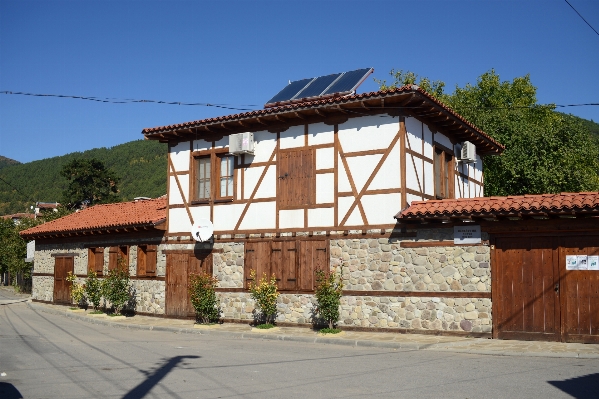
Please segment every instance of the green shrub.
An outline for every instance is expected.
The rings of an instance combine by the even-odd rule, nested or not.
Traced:
[[[124,305],[128,303],[131,297],[129,283],[130,278],[128,269],[124,263],[125,262],[119,262],[118,267],[112,270],[109,270],[108,275],[102,282],[102,291],[105,301],[109,301],[115,313],[119,313],[123,310]]]
[[[94,310],[96,310],[100,307],[102,296],[102,281],[97,278],[97,273],[92,271],[91,270],[88,274],[87,280],[84,286],[85,288],[85,294],[88,300],[93,306]]]
[[[190,274],[189,287],[189,292],[192,304],[196,313],[196,320],[198,323],[207,324],[217,322],[220,317],[220,309],[215,290],[216,285],[218,280],[214,277],[204,272],[200,274]]]
[[[277,308],[277,299],[279,295],[277,289],[276,278],[274,274],[269,278],[265,273],[258,283],[256,273],[256,271],[251,269],[249,288],[250,293],[260,311],[259,322],[258,324],[273,324],[276,318]]]
[[[256,328],[261,329],[270,329],[276,327],[272,324],[259,324],[261,325],[257,325]]]
[[[316,281],[315,296],[317,301],[316,314],[327,323],[329,329],[333,329],[339,319],[340,314],[339,310],[340,306],[340,299],[342,295],[343,283],[339,274],[334,270],[331,272],[326,273],[319,269],[316,273]]]
[[[71,295],[73,303],[77,304],[81,307],[85,306],[86,301],[85,298],[85,284],[79,284],[77,281],[77,277],[70,272],[68,272],[68,276],[66,278],[67,281],[71,283]]]
[[[337,334],[341,332],[341,330],[336,328],[324,328],[320,330],[319,329],[319,333],[324,334]]]

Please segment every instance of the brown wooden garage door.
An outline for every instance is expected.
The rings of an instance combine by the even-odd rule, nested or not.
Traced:
[[[495,323],[495,337],[505,339],[542,340],[572,342],[599,342],[599,271],[581,270],[567,271],[565,263],[566,255],[599,255],[599,236],[536,236],[499,237],[495,239],[495,256],[493,270],[493,308]]]
[[[212,254],[206,252],[202,253],[194,253],[190,251],[174,251],[167,254],[166,263],[166,274],[165,311],[166,315],[178,317],[191,317],[195,316],[195,311],[191,303],[188,291],[189,275],[192,273],[199,273],[202,271],[212,275]]]

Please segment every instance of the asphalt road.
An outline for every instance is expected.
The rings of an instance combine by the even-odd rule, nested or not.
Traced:
[[[34,311],[21,303],[0,306],[0,398],[153,398],[377,398],[595,398],[599,397],[599,359],[580,359],[492,356],[426,351],[393,350],[253,339],[228,339],[212,335],[183,334],[155,331],[127,330]]]

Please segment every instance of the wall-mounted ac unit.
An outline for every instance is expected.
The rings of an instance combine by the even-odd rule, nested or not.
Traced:
[[[461,144],[460,159],[463,163],[475,163],[476,161],[476,148],[474,144],[470,142],[466,141]]]
[[[231,134],[229,137],[229,153],[234,155],[249,154],[254,155],[254,137],[253,133],[246,132],[246,133]]]

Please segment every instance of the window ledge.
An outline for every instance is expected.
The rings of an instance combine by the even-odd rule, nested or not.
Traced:
[[[214,200],[214,203],[220,203],[233,202],[233,198],[226,198],[224,199],[218,199]]]
[[[210,200],[195,200],[190,202],[191,205],[200,205],[209,204],[210,202]]]

